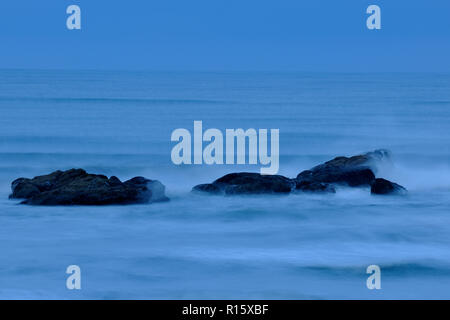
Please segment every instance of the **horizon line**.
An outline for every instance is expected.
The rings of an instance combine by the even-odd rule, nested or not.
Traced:
[[[191,73],[293,73],[316,74],[450,74],[450,71],[403,71],[396,70],[386,71],[341,71],[333,70],[329,71],[319,70],[304,70],[266,69],[208,69],[155,69],[113,68],[47,68],[33,67],[29,68],[7,67],[0,67],[0,71],[50,71],[73,72],[115,72],[146,73],[178,73],[182,72]]]

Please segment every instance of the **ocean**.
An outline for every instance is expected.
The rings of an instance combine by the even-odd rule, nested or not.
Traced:
[[[0,70],[0,298],[7,299],[450,299],[450,74],[386,73],[210,72],[171,72]],[[210,182],[227,173],[243,171],[259,172],[261,165],[174,165],[171,160],[171,132],[178,128],[193,129],[194,120],[202,120],[204,128],[280,129],[280,174],[291,177],[320,163],[341,155],[348,156],[383,148],[392,151],[392,161],[377,174],[405,186],[409,191],[407,196],[371,196],[368,189],[339,188],[333,195],[295,194],[284,196],[244,196],[228,197],[193,194],[190,189],[197,184]],[[143,205],[92,207],[38,207],[19,205],[17,200],[8,200],[11,182],[18,177],[31,177],[69,168],[83,168],[89,172],[117,176],[122,180],[137,176],[160,180],[165,186],[171,202]],[[81,267],[82,290],[68,290],[66,269],[70,264]],[[368,265],[378,265],[381,270],[381,290],[369,290],[366,285]]]

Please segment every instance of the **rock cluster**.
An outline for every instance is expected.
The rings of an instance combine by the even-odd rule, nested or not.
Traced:
[[[137,204],[169,200],[165,195],[165,187],[159,181],[151,180],[141,177],[136,177],[122,183],[117,177],[113,176],[109,178],[103,175],[89,174],[82,169],[72,169],[65,171],[57,171],[50,174],[36,177],[32,179],[20,178],[12,182],[12,193],[9,198],[16,199],[23,199],[22,204],[39,205],[101,205],[124,204]]]
[[[405,188],[393,182],[380,178],[376,178],[377,164],[389,158],[389,153],[383,149],[351,157],[338,157],[298,174],[296,178],[291,179],[280,175],[266,175],[244,172],[227,174],[211,183],[194,186],[193,191],[214,194],[236,195],[241,194],[288,194],[293,192],[334,193],[339,186],[358,187],[369,187],[372,194],[386,195],[391,194],[403,194],[407,192]],[[168,200],[165,194],[165,187],[159,181],[138,177],[122,182],[115,175],[109,178],[103,175],[89,174],[84,169],[73,169],[65,171],[57,171],[50,174],[36,177],[32,179],[20,178],[12,182],[10,199],[25,199],[20,203],[34,205],[101,205],[149,203]]]
[[[195,186],[192,190],[216,194],[262,194],[299,192],[332,193],[336,192],[336,186],[343,185],[350,187],[371,187],[371,194],[402,194],[406,192],[406,189],[399,185],[384,179],[376,179],[375,172],[378,163],[389,158],[389,153],[385,150],[376,150],[376,151],[350,157],[337,157],[313,168],[299,173],[296,178],[292,179],[279,175],[269,176],[261,175],[257,173],[249,173],[245,172],[228,174],[209,184],[203,184]]]

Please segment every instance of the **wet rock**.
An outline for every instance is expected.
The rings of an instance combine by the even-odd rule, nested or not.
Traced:
[[[302,182],[319,183],[323,183],[327,184],[331,183],[338,184],[345,184],[352,187],[362,186],[367,185],[369,186],[375,180],[375,176],[372,170],[368,168],[354,168],[348,169],[332,167],[329,167],[314,171],[307,170],[302,172],[298,175],[296,179],[298,182],[297,184]]]
[[[89,174],[84,169],[72,169],[65,171],[57,171],[50,174],[36,177],[32,179],[20,178],[12,182],[11,186],[12,190],[11,199],[25,199],[22,204],[39,205],[97,205],[130,204],[147,203],[161,201],[167,201],[168,199],[165,195],[165,187],[159,181],[138,177],[122,182],[116,177],[109,178],[103,175]]]
[[[290,193],[295,186],[295,182],[291,179],[278,175],[262,175],[258,173],[252,173],[243,172],[239,173],[234,173],[228,174],[218,179],[211,184],[204,184],[198,185],[193,188],[193,191],[199,191],[216,194],[219,193],[223,193],[231,195],[240,194],[271,194],[276,193],[281,194]]]
[[[303,181],[296,182],[296,184],[295,191],[320,193],[335,193],[336,189],[332,185],[324,183],[308,181],[302,180]]]
[[[407,191],[404,187],[400,185],[385,179],[379,178],[377,178],[373,183],[371,187],[371,193],[373,194],[384,195],[393,194],[402,195],[407,193]]]
[[[219,187],[213,184],[201,184],[193,187],[193,191],[202,192],[207,192],[213,194],[217,194],[222,192],[222,189]]]
[[[376,150],[376,151],[350,157],[346,157],[340,156],[317,166],[309,170],[301,172],[296,178],[297,185],[303,185],[308,182],[310,184],[344,184],[352,187],[365,186],[369,186],[374,182],[376,166],[378,162],[389,158],[389,152],[385,150]]]

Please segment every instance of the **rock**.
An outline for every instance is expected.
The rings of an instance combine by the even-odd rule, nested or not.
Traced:
[[[296,179],[298,183],[306,181],[308,182],[323,183],[347,184],[349,186],[353,187],[366,185],[370,185],[375,180],[375,176],[372,170],[368,168],[351,168],[328,167],[314,171],[307,170],[299,174]]]
[[[221,188],[213,184],[201,184],[193,187],[193,191],[206,192],[214,194],[217,194],[222,192]]]
[[[164,193],[166,188],[158,181],[152,180],[141,177],[136,177],[122,183],[117,177],[113,176],[109,178],[103,175],[89,174],[85,171],[81,169],[72,169],[65,171],[57,171],[50,174],[36,177],[32,179],[21,178],[12,182],[12,190],[11,199],[25,199],[22,204],[39,205],[100,205],[123,204],[133,204],[155,202],[168,200]]]
[[[304,171],[299,174],[296,179],[297,186],[302,186],[307,182],[311,185],[312,183],[333,184],[344,184],[351,187],[364,186],[370,186],[375,179],[374,170],[375,172],[377,162],[389,158],[389,152],[385,150],[377,150],[375,151],[360,155],[349,157],[337,157],[334,159],[319,165],[309,170]]]
[[[252,173],[242,172],[240,173],[234,173],[228,174],[218,179],[211,184],[204,184],[198,185],[193,188],[193,191],[198,191],[216,194],[223,193],[231,195],[240,194],[267,194],[278,193],[283,194],[290,193],[295,186],[295,182],[291,179],[278,175],[262,175],[258,173]]]
[[[371,187],[371,193],[374,194],[382,195],[393,194],[406,194],[407,190],[402,186],[385,179],[379,178],[377,178],[373,183]]]
[[[9,196],[12,198],[27,199],[32,197],[40,193],[41,192],[38,187],[34,184],[30,183],[31,179],[20,178],[12,182],[12,186],[13,194]]]
[[[303,181],[296,182],[296,186],[294,190],[304,192],[327,193],[335,193],[336,191],[334,187],[332,185],[324,183],[301,180]]]

